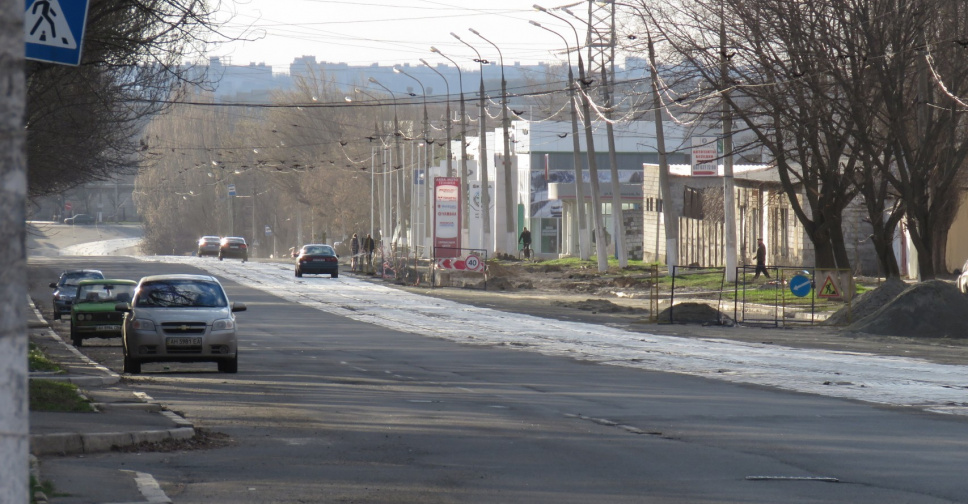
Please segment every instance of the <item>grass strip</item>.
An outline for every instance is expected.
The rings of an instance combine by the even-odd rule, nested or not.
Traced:
[[[48,358],[36,344],[30,343],[28,351],[28,367],[29,371],[53,372],[62,371],[58,364]]]
[[[51,380],[34,379],[29,381],[29,410],[34,411],[65,412],[94,412],[95,410],[88,400],[81,396],[76,386],[70,383]]]

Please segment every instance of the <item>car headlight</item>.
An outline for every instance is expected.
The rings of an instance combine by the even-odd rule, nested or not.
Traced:
[[[132,327],[134,330],[145,331],[155,331],[155,325],[153,321],[146,319],[136,319],[132,321]]]
[[[212,331],[218,331],[231,330],[235,329],[235,321],[231,319],[220,319],[213,322],[212,327]]]

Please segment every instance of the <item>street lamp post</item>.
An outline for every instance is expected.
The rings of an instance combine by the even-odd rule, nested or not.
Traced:
[[[586,78],[583,61],[579,51],[578,62],[580,91],[582,111],[584,115],[584,125],[586,141],[586,153],[588,161],[592,196],[592,216],[594,223],[594,240],[596,244],[596,252],[599,272],[604,273],[608,267],[608,261],[604,233],[604,223],[602,217],[602,211],[600,199],[600,187],[599,183],[592,125],[592,119],[589,102],[589,98],[584,88],[588,86],[590,81]],[[542,7],[540,10],[562,21],[571,26],[577,37],[577,31],[572,23]],[[571,13],[566,9],[562,9],[566,12]],[[579,40],[576,47],[580,46]]]
[[[577,237],[580,260],[588,260],[590,256],[586,220],[583,174],[580,153],[580,146],[575,99],[575,82],[570,57],[570,49],[566,38],[560,34],[532,20],[531,24],[557,35],[563,40],[568,58],[568,74],[571,123],[572,129],[571,133],[573,146],[573,160],[575,175],[578,230]],[[544,8],[536,4],[534,8],[544,11]],[[576,51],[580,57],[580,49],[576,45]],[[575,31],[576,43],[578,39],[577,31]]]
[[[482,248],[486,249],[490,249],[489,245],[491,228],[490,221],[490,195],[488,185],[488,179],[486,139],[486,121],[485,98],[485,91],[483,75],[483,65],[488,61],[481,58],[480,53],[471,45],[452,32],[452,36],[473,50],[478,57],[474,61],[479,63],[480,71],[480,86],[479,90],[480,100],[479,124],[480,126],[480,154],[479,167],[481,179],[481,196],[482,234]]]
[[[392,71],[403,75],[415,81],[420,86],[423,99],[423,136],[424,158],[423,170],[425,174],[429,172],[430,166],[429,148],[430,144],[429,131],[429,121],[426,98],[426,91],[424,86],[421,81],[399,67],[394,67]],[[419,217],[410,225],[411,231],[415,228],[419,231],[422,231],[419,225]],[[416,169],[414,172],[414,184],[416,184]],[[418,243],[415,237],[413,241],[414,247]],[[416,233],[415,236],[418,236],[424,233]],[[411,202],[411,207],[414,206],[414,202]],[[418,193],[418,201],[419,199],[419,191]],[[417,215],[420,215],[418,211]]]
[[[516,250],[515,204],[513,195],[515,187],[512,183],[511,154],[510,145],[508,110],[508,102],[503,55],[498,46],[471,27],[470,31],[494,47],[498,52],[501,71],[502,115],[503,141],[504,188],[505,202],[505,219],[504,228],[505,240],[504,247],[498,246],[496,252],[501,252],[510,253]],[[496,232],[500,236],[500,225]],[[499,245],[500,240],[496,240]]]
[[[465,103],[463,90],[462,77],[462,72],[459,65],[449,57],[440,52],[437,48],[432,46],[431,51],[436,53],[454,64],[458,71],[459,78],[460,94],[461,134],[460,138],[461,148],[461,172],[460,176],[462,183],[461,197],[463,202],[463,211],[462,226],[464,231],[469,231],[469,200],[467,162],[466,123]]]
[[[452,140],[452,130],[451,119],[450,98],[449,83],[445,76],[428,63],[428,62],[421,58],[419,61],[441,77],[444,81],[447,95],[446,106],[446,120],[445,125],[447,144],[446,152],[447,158],[446,167],[447,165],[447,177],[454,177],[452,159],[452,148],[451,144]]]
[[[375,231],[375,179],[375,159],[376,147],[374,144],[371,148],[371,164],[370,168],[371,182],[371,193],[370,218],[369,235],[372,237]],[[379,131],[375,123],[374,138],[379,137]],[[355,87],[355,92],[369,95],[360,89]],[[353,101],[350,97],[344,97],[345,101],[349,103]]]
[[[393,154],[397,161],[403,163],[403,158],[401,154],[399,140],[401,133],[399,127],[397,111],[397,101],[394,93],[388,88],[373,77],[369,77],[369,82],[377,85],[389,93],[392,97],[394,114],[394,150]],[[397,226],[401,226],[401,236],[404,236],[403,210],[401,201],[403,192],[402,187],[398,189],[396,214],[397,221],[395,226],[392,221],[392,214],[389,225],[394,228]],[[391,244],[393,239],[394,229],[391,229]],[[392,165],[392,157],[390,167],[395,170],[397,168]]]

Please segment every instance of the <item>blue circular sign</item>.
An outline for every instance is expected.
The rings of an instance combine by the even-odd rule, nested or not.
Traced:
[[[810,292],[812,287],[810,279],[803,275],[794,275],[789,282],[789,287],[792,294],[798,297],[806,297]]]

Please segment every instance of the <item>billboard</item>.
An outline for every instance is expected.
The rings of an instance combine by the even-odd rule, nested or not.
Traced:
[[[434,233],[433,240],[435,257],[458,257],[461,253],[461,234],[460,230],[461,216],[461,183],[458,177],[434,177]]]

